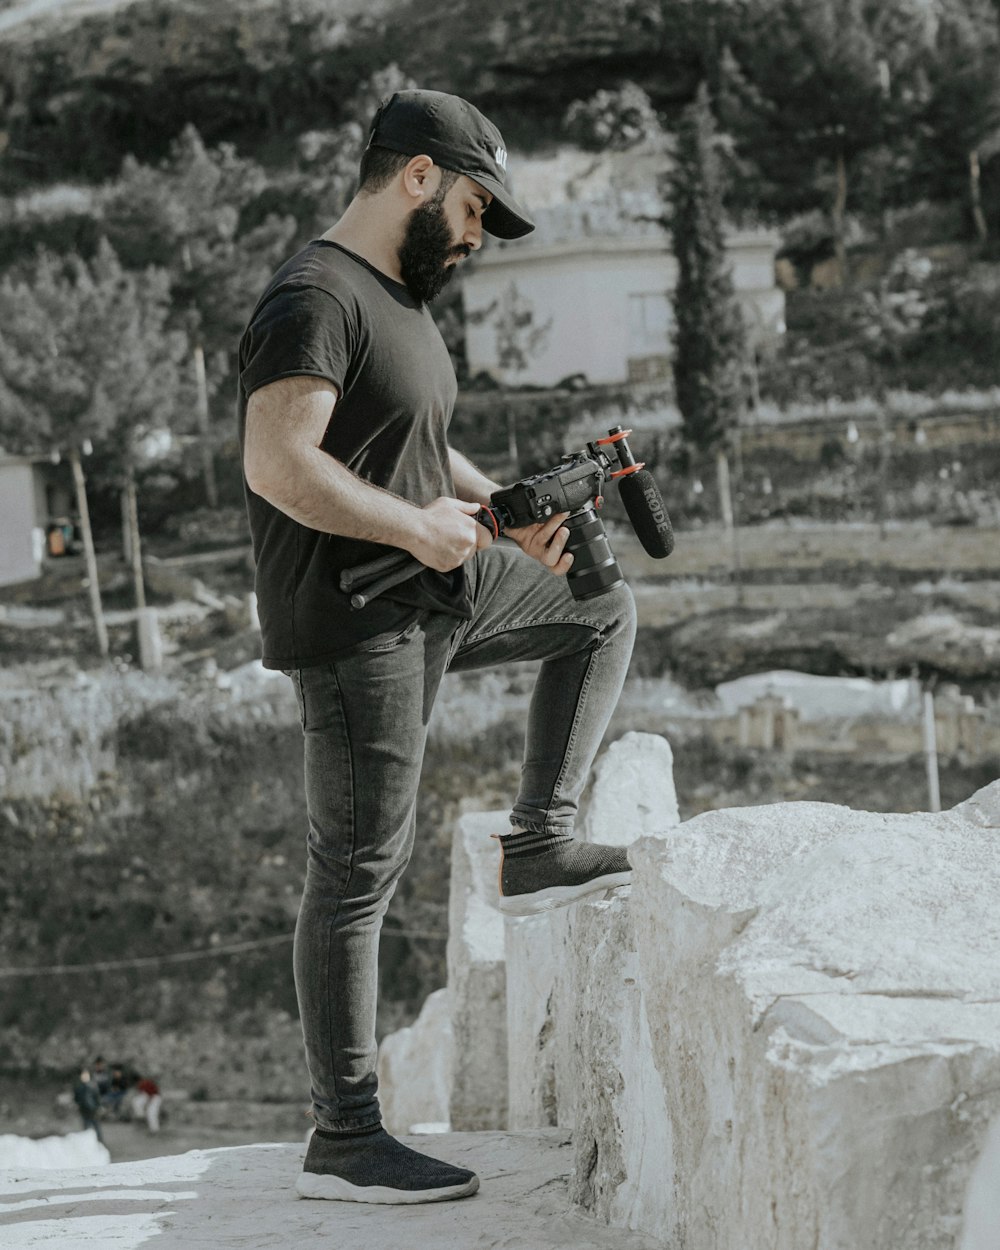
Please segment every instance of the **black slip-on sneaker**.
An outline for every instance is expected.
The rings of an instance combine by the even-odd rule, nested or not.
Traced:
[[[499,873],[499,909],[511,915],[532,915],[563,907],[590,895],[631,882],[631,869],[625,848],[568,840],[538,850],[509,855],[504,853],[502,840]]]
[[[303,1170],[295,1184],[300,1197],[394,1205],[425,1203],[465,1197],[475,1193],[479,1187],[479,1178],[475,1173],[446,1163],[411,1149],[395,1139],[379,1125],[364,1136],[346,1136],[316,1130],[310,1139]]]

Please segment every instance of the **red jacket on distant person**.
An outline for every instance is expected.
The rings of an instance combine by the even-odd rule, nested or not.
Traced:
[[[159,1089],[155,1082],[148,1078],[144,1078],[138,1082],[136,1087],[139,1092],[144,1093],[152,1097],[160,1093]]]

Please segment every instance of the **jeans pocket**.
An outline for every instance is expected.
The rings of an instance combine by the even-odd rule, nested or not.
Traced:
[[[404,644],[416,634],[422,619],[419,615],[402,630],[386,635],[379,635],[361,645],[359,649],[363,654],[377,654],[392,651]]]

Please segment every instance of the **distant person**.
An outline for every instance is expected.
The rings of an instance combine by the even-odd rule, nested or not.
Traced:
[[[102,1098],[107,1094],[110,1088],[111,1076],[106,1062],[103,1056],[97,1056],[94,1060],[92,1067],[92,1079],[96,1086]]]
[[[158,1133],[160,1125],[159,1120],[162,1098],[158,1085],[149,1077],[139,1077],[136,1083],[132,1104],[133,1110],[137,1115],[145,1117],[148,1128],[151,1133]]]
[[[87,1067],[80,1069],[73,1091],[74,1100],[80,1112],[84,1130],[93,1129],[99,1142],[104,1142],[99,1121],[101,1101],[100,1092]]]
[[[476,1174],[406,1147],[383,1129],[376,1091],[377,964],[381,921],[412,851],[417,793],[429,716],[443,675],[515,661],[541,660],[527,716],[521,781],[506,833],[498,831],[500,909],[530,915],[630,881],[626,848],[581,842],[572,837],[581,793],[622,688],[634,640],[635,607],[625,585],[584,601],[575,599],[565,577],[572,563],[566,511],[507,532],[503,543],[475,517],[499,487],[448,444],[448,429],[457,392],[455,370],[428,304],[487,234],[514,240],[534,227],[507,187],[508,149],[497,127],[464,99],[434,91],[404,90],[384,100],[373,119],[355,196],[340,219],[275,273],[254,310],[238,349],[240,434],[265,668],[285,670],[293,682],[305,737],[305,786],[308,812],[307,873],[295,937],[294,968],[316,1126],[296,1188],[303,1197],[386,1203],[428,1202],[471,1195],[480,1185]],[[390,550],[403,549],[425,567],[358,612],[339,588],[340,572]]]
[[[123,1103],[128,1090],[128,1081],[123,1066],[115,1064],[111,1067],[109,1088],[104,1096],[103,1100],[109,1111],[116,1119],[122,1119]]]

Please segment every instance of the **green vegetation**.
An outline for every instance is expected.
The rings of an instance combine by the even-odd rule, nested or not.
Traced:
[[[760,397],[779,404],[886,391],[990,384],[996,373],[990,356],[1000,312],[992,251],[998,230],[1000,66],[997,7],[989,0],[896,0],[879,6],[851,0],[816,6],[809,0],[656,0],[644,5],[503,0],[487,24],[472,3],[325,4],[318,0],[269,0],[251,8],[147,0],[71,21],[13,27],[0,47],[0,87],[9,103],[0,149],[0,272],[32,285],[39,245],[72,266],[91,263],[106,238],[126,270],[140,276],[151,265],[167,273],[168,328],[187,337],[186,393],[161,405],[164,425],[201,430],[203,454],[156,467],[160,488],[169,477],[184,499],[233,498],[217,458],[230,439],[235,341],[263,281],[277,259],[326,227],[350,196],[368,119],[382,94],[415,83],[468,93],[496,115],[518,148],[543,152],[570,140],[597,150],[652,142],[665,152],[676,133],[678,170],[685,165],[681,117],[706,83],[715,118],[703,98],[699,126],[715,130],[716,191],[730,221],[779,223],[805,288],[815,262],[834,257],[833,292],[794,291],[789,300],[790,334],[775,358],[761,360]],[[894,263],[902,221],[927,222],[916,246],[953,244],[927,277]],[[677,396],[733,367],[731,328],[701,337],[726,357],[722,365],[692,359]],[[437,313],[463,377],[461,305],[453,289]],[[20,440],[49,450],[43,425],[20,425]],[[0,412],[0,442],[13,444],[11,409]],[[0,384],[21,385],[9,351]]]
[[[722,190],[715,147],[715,128],[707,89],[703,84],[694,103],[682,115],[670,185],[670,229],[678,273],[674,297],[674,389],[687,441],[700,452],[713,452],[723,447],[744,411],[747,400],[747,346],[743,318],[735,296],[726,253],[722,211]]]

